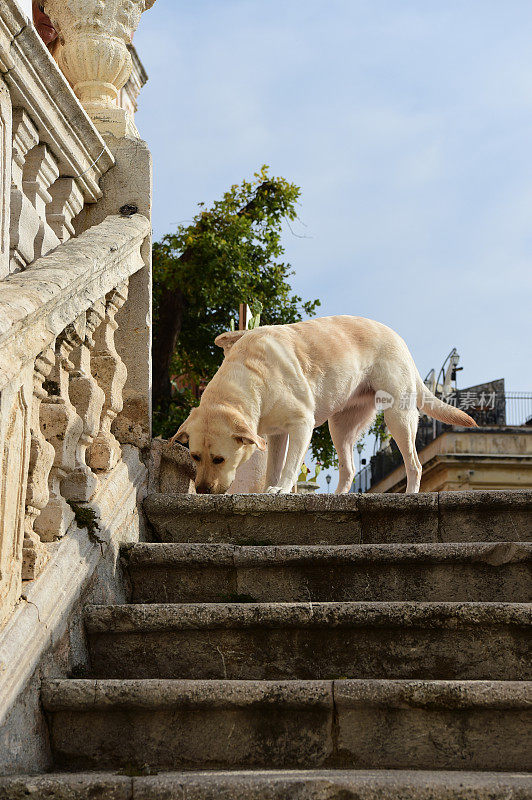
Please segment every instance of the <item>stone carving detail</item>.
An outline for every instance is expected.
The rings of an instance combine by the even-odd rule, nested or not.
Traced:
[[[12,185],[22,192],[23,188],[23,181],[24,169],[27,153],[39,144],[39,135],[37,129],[24,109],[20,108],[14,108],[13,113],[12,178]]]
[[[31,149],[26,158],[23,174],[23,187],[24,193],[37,212],[40,222],[39,230],[34,245],[34,258],[40,257],[56,247],[60,242],[56,235],[46,222],[46,214],[47,206],[53,201],[49,189],[59,176],[59,169],[56,159],[46,145],[41,144]]]
[[[41,402],[47,396],[42,384],[51,372],[55,359],[53,350],[49,349],[36,358],[33,380],[33,398],[30,423],[31,438],[27,488],[26,493],[26,510],[24,531],[22,579],[33,579],[39,574],[47,559],[47,552],[34,528],[35,521],[49,500],[49,492],[48,483],[50,471],[54,462],[55,452],[53,445],[45,439],[41,429]]]
[[[91,373],[91,351],[95,344],[93,337],[94,331],[102,322],[105,316],[105,303],[101,300],[87,312],[80,326],[84,328],[77,347],[72,354],[71,360],[74,366],[70,374],[69,395],[83,424],[83,430],[77,445],[75,467],[61,483],[62,494],[67,499],[86,502],[92,498],[98,486],[98,480],[87,464],[87,451],[100,430],[102,411],[105,401],[105,393]]]
[[[13,113],[13,123],[11,193],[10,238],[11,263],[10,267],[11,271],[18,271],[34,260],[35,254],[35,241],[40,230],[41,222],[38,212],[25,195],[23,189],[23,174],[27,154],[39,143],[39,137],[37,129],[26,112],[20,108],[14,108]]]
[[[61,178],[53,184],[50,190],[51,202],[46,211],[47,221],[50,226],[60,241],[62,243],[74,235],[74,227],[71,220],[82,210],[84,204],[84,200],[82,192],[76,184],[73,178]]]
[[[41,424],[44,437],[54,446],[55,456],[49,479],[50,500],[36,520],[34,526],[42,541],[52,541],[63,536],[74,518],[74,513],[61,494],[61,482],[76,466],[76,452],[78,443],[83,430],[83,423],[69,398],[69,373],[75,367],[69,360],[69,356],[79,335],[72,324],[58,338],[56,344],[54,369],[45,386],[48,393],[41,406]]]
[[[139,23],[141,14],[154,5],[155,0],[68,0],[44,0],[44,7],[59,34],[61,45],[58,55],[58,63],[84,107],[100,131],[108,131],[119,136],[125,136],[128,120],[125,111],[117,106],[118,91],[124,86],[132,71],[132,60],[127,47]]]
[[[105,401],[99,433],[94,441],[90,450],[90,466],[96,470],[107,471],[113,468],[121,457],[120,444],[111,432],[112,422],[123,407],[123,390],[127,376],[127,370],[115,347],[114,336],[118,326],[114,316],[127,300],[127,281],[106,295],[106,303],[105,318],[96,334],[94,354],[92,361],[92,371],[99,385],[105,392]]]

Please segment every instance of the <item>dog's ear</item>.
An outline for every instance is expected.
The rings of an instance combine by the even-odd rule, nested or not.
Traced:
[[[177,442],[181,444],[188,444],[189,440],[188,424],[196,410],[194,407],[189,415],[189,416],[170,440],[170,444]]]
[[[247,331],[229,331],[224,333],[217,336],[214,341],[216,345],[224,350],[224,354],[227,354],[233,346]]]
[[[186,422],[180,426],[178,430],[170,440],[170,444],[177,442],[184,445],[189,443],[189,434],[186,429]]]
[[[233,437],[236,441],[243,445],[255,445],[259,450],[264,451],[267,449],[267,444],[265,440],[257,434],[253,433],[253,431],[247,427],[237,430]]]

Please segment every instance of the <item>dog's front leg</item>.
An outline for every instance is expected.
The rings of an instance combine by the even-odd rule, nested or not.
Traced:
[[[288,431],[289,439],[288,450],[284,466],[282,470],[279,486],[269,487],[268,492],[283,494],[291,493],[293,487],[296,483],[298,474],[309,446],[313,430],[313,420],[299,423],[290,427]]]
[[[268,435],[268,454],[266,478],[266,486],[268,492],[273,491],[279,486],[287,449],[288,433]]]

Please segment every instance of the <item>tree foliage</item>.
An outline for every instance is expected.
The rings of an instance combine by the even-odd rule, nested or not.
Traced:
[[[286,324],[314,315],[320,300],[305,301],[292,292],[289,280],[294,271],[282,259],[284,252],[281,240],[283,223],[295,220],[300,188],[282,178],[270,177],[265,166],[250,180],[234,185],[208,209],[202,204],[193,220],[187,225],[179,225],[175,233],[166,235],[153,246],[154,312],[154,432],[166,436],[171,435],[199,401],[196,391],[185,384],[198,385],[211,379],[223,360],[223,353],[214,343],[215,336],[229,329],[231,319],[238,321],[239,303],[262,302],[261,324]],[[334,453],[327,426],[322,426],[315,434],[312,447],[314,458],[326,467],[334,464]],[[187,376],[187,381],[171,386],[171,376]]]

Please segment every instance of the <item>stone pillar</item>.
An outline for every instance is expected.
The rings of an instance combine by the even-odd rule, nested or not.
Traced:
[[[129,114],[117,105],[118,93],[128,80],[133,67],[130,53],[127,46],[131,42],[142,13],[153,6],[155,0],[43,0],[45,12],[49,15],[59,35],[61,46],[57,58],[59,65],[85,109],[100,132],[107,132],[119,137],[136,130]]]
[[[134,445],[141,448],[149,447],[151,439],[151,348],[152,326],[151,314],[152,294],[151,265],[151,240],[148,236],[141,249],[145,266],[129,278],[128,300],[118,312],[116,318],[118,325],[115,335],[116,348],[127,368],[127,378],[123,393],[123,410],[113,423],[113,433],[121,443]],[[118,214],[123,207],[134,208],[151,220],[152,191],[152,161],[150,151],[144,141],[128,137],[121,138],[105,135],[104,139],[112,152],[117,164],[101,178],[103,197],[96,203],[86,205],[75,220],[77,234],[101,222],[110,214]]]

